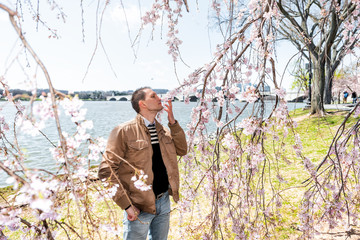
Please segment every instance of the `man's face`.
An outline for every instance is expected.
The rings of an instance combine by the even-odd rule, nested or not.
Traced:
[[[155,92],[151,89],[146,89],[142,90],[145,92],[145,100],[141,100],[144,104],[148,111],[154,112],[158,112],[162,110],[163,108],[161,101],[161,100]]]

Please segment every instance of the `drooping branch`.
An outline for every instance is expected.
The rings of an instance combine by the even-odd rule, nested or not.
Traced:
[[[39,65],[43,72],[47,81],[51,95],[52,104],[52,108],[54,112],[54,115],[57,129],[60,140],[60,145],[65,160],[66,166],[70,166],[69,161],[67,156],[67,152],[66,141],[62,133],[56,100],[56,94],[57,92],[53,86],[49,73],[46,68],[44,64],[37,55],[28,42],[25,38],[21,29],[18,25],[15,19],[17,17],[18,19],[18,14],[14,11],[2,4],[0,4],[0,8],[6,11],[9,15],[10,20],[15,30],[25,47],[30,53],[38,65]],[[77,196],[76,199],[76,203],[78,208],[78,212],[80,217],[81,227],[81,235],[82,237],[83,227],[81,214],[81,210]],[[72,185],[75,186],[72,179],[70,181]],[[72,191],[75,191],[72,187]],[[75,192],[73,192],[75,197]]]

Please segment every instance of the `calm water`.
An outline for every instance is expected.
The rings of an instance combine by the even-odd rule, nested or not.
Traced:
[[[85,102],[83,108],[87,109],[86,119],[93,121],[94,128],[88,131],[94,137],[102,137],[107,138],[111,130],[117,125],[123,122],[133,119],[136,115],[135,111],[131,107],[130,102],[110,102],[103,101],[99,102]],[[42,135],[32,136],[18,132],[18,138],[19,144],[26,157],[25,166],[31,168],[38,168],[52,171],[56,171],[56,166],[49,150],[52,146]],[[173,108],[175,117],[179,122],[181,126],[185,129],[190,120],[191,111],[193,107],[197,106],[197,103],[193,102],[186,104],[182,102],[173,102]],[[56,144],[58,140],[57,131],[53,120],[48,120],[46,127],[43,131],[50,140]],[[75,130],[75,125],[71,121],[62,111],[60,117],[62,126],[62,130],[72,135]],[[2,105],[3,108],[0,113],[3,115],[8,123],[14,122],[15,108],[8,105]],[[288,103],[289,110],[303,107],[304,103]],[[7,177],[5,173],[0,172],[0,187],[6,186],[5,181]],[[238,120],[250,115],[253,108],[250,106]],[[273,102],[268,102],[266,106],[266,114],[270,113],[273,106]],[[214,124],[210,123],[208,127],[208,131],[213,131],[216,129]],[[162,116],[162,123],[167,124],[166,112]],[[240,107],[245,105],[241,101],[235,104]],[[8,136],[9,140],[13,140],[13,136]],[[3,155],[0,155],[0,160],[4,159]],[[13,130],[11,125],[11,132]],[[3,149],[3,141],[2,146]]]

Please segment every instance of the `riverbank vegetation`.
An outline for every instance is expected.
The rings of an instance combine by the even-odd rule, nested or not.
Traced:
[[[249,184],[253,194],[257,195],[254,199],[259,202],[260,207],[265,202],[265,211],[256,214],[257,207],[255,203],[247,213],[249,219],[258,217],[262,214],[266,215],[263,223],[270,234],[262,233],[270,239],[296,239],[303,236],[302,207],[306,191],[313,188],[310,181],[311,177],[304,161],[310,160],[315,168],[320,164],[326,155],[339,127],[344,125],[347,130],[360,119],[356,118],[348,118],[345,126],[343,121],[349,112],[344,111],[328,111],[327,115],[320,117],[310,115],[308,110],[295,110],[288,115],[297,122],[292,134],[286,134],[282,128],[276,132],[281,136],[287,136],[282,139],[273,139],[271,134],[266,134],[263,145],[266,158],[260,165],[259,170],[260,174],[254,175],[252,180],[253,184]],[[247,189],[231,189],[231,185],[228,181],[235,180],[228,176],[224,181],[228,183],[230,188],[220,190],[220,196],[206,194],[206,187],[208,183],[216,187],[213,179],[198,185],[198,182],[188,183],[183,183],[183,191],[185,186],[199,188],[203,190],[194,190],[196,197],[186,196],[195,199],[188,214],[183,214],[184,210],[180,208],[177,215],[178,224],[184,227],[183,232],[187,232],[186,239],[201,239],[203,232],[211,232],[211,226],[206,219],[213,215],[215,198],[226,198],[228,202],[219,203],[219,222],[223,226],[217,233],[219,238],[228,239],[235,239],[234,227],[229,219],[239,210],[235,208],[242,199],[236,194],[249,194]],[[319,211],[315,213],[313,226],[317,234],[328,240],[335,233],[345,236],[358,227],[353,225],[347,229],[341,223],[336,228],[328,225]],[[223,171],[224,163],[229,162],[229,155],[221,152],[220,171]],[[254,136],[244,136],[240,139],[243,144]],[[302,143],[300,147],[294,136],[298,136]],[[269,210],[273,201],[277,201],[274,209]],[[242,173],[244,169],[238,169],[239,179]],[[228,190],[233,196],[224,197]],[[346,219],[346,214],[344,210],[341,218]],[[194,172],[193,174],[202,176],[203,173]],[[241,156],[238,156],[238,161],[241,161]],[[174,230],[174,234],[180,229]],[[244,231],[244,235],[250,234]],[[197,158],[201,159],[200,153]],[[218,178],[222,177],[219,172]],[[253,177],[248,174],[248,178]],[[220,183],[220,179],[215,179]],[[258,187],[263,184],[263,188]],[[277,198],[282,200],[273,200]]]
[[[86,101],[106,101],[107,97],[114,96],[127,96],[132,94],[134,90],[128,90],[124,91],[112,90],[104,91],[100,90],[88,91],[78,91],[58,90],[59,94],[67,95],[71,97],[77,96],[80,99]],[[9,89],[8,92],[16,99],[23,101],[28,101],[34,99],[37,101],[41,100],[39,96],[45,96],[50,93],[49,89],[38,89],[33,92],[27,90],[19,89]],[[165,94],[170,90],[166,89],[154,89],[155,92],[159,94]],[[5,94],[3,89],[0,89],[0,101],[8,101],[4,98]]]
[[[297,156],[292,147],[295,141],[293,135],[289,135],[280,141],[274,141],[269,134],[264,144],[267,157],[277,169],[268,168],[268,164],[264,163],[263,174],[270,177],[272,181],[262,179],[263,175],[253,181],[259,185],[263,180],[265,200],[269,201],[272,196],[271,192],[277,191],[282,200],[281,207],[278,208],[277,215],[269,215],[267,221],[272,234],[269,238],[274,239],[295,239],[301,236],[300,225],[300,207],[305,193],[308,188],[306,181],[310,176],[304,165],[303,160]],[[93,166],[90,170],[91,173],[87,179],[74,179],[75,187],[84,190],[78,193],[80,203],[71,196],[71,190],[65,188],[57,193],[54,202],[59,204],[58,212],[60,217],[52,219],[58,223],[58,228],[51,230],[56,232],[55,239],[74,239],[79,237],[79,232],[91,239],[115,239],[117,234],[121,235],[122,210],[114,204],[110,196],[101,196],[103,190],[103,184],[96,179],[97,168]],[[188,187],[201,187],[193,192],[197,196],[182,195],[181,197],[193,202],[190,208],[185,207],[183,202],[179,204],[172,203],[171,224],[169,239],[177,239],[181,236],[187,239],[198,239],[202,237],[202,233],[210,231],[211,225],[207,225],[207,218],[213,210],[212,201],[202,187],[212,183],[207,179],[198,179],[191,183],[185,178],[187,169],[182,159],[180,163],[182,193]],[[288,115],[298,124],[293,130],[302,140],[303,152],[316,166],[322,161],[339,127],[348,113],[343,111],[329,111],[327,115],[323,117],[310,116],[307,110],[296,109]],[[21,212],[21,221],[25,227],[28,222],[33,229],[41,225],[34,215],[34,210],[25,205],[12,205],[10,200],[20,196],[18,192],[9,187],[1,189],[1,207],[17,209]],[[233,234],[234,222],[221,222],[225,225],[219,233],[224,239],[235,239]],[[24,234],[23,229],[13,232],[5,228],[2,232],[11,239],[21,238]],[[231,201],[223,204],[224,210],[218,213],[223,221],[229,213],[224,206],[237,204]],[[321,233],[325,238],[331,236],[327,225],[323,223]],[[278,153],[277,149],[283,147],[277,143],[285,144],[284,154],[276,156],[272,153]],[[219,153],[222,155],[220,164],[225,164],[229,160],[226,153]],[[344,126],[351,126],[359,119],[349,118]],[[82,217],[78,216],[78,204],[82,206]],[[346,234],[346,229],[335,229],[339,233]],[[198,155],[193,161],[199,160],[201,152],[197,150]],[[283,130],[279,129],[280,135],[284,136]],[[246,141],[247,136],[243,136],[242,141]],[[271,174],[272,171],[276,171],[278,175]],[[47,229],[37,229],[42,232]],[[40,209],[37,214],[41,215]],[[193,174],[197,174],[196,169]],[[202,181],[202,185],[197,185]],[[48,221],[50,226],[52,221]]]

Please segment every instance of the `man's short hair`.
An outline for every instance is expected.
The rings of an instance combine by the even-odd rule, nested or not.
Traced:
[[[140,112],[139,101],[141,100],[145,100],[145,95],[147,94],[143,91],[146,89],[152,89],[149,87],[142,87],[135,90],[132,95],[131,102],[133,109],[138,113]]]

